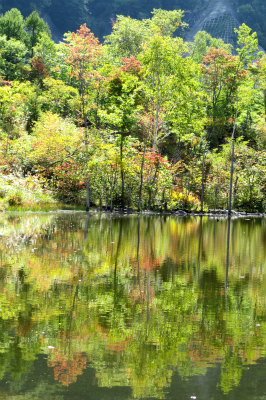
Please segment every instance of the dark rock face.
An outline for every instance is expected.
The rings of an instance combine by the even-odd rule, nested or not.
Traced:
[[[234,2],[227,0],[210,0],[208,5],[198,16],[196,21],[190,28],[186,36],[187,41],[192,41],[195,34],[199,31],[205,30],[213,36],[223,39],[226,43],[230,43],[235,46],[236,44],[236,35],[234,29],[239,27],[240,23],[237,18],[234,6]]]

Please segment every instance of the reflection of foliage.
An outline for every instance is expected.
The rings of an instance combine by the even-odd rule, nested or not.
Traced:
[[[174,217],[135,217],[87,216],[77,213],[1,217],[2,241],[0,245],[0,310],[0,377],[10,374],[13,381],[23,383],[23,378],[31,369],[35,358],[42,350],[48,357],[48,366],[54,369],[54,378],[60,385],[67,386],[76,381],[89,364],[95,369],[98,387],[131,386],[133,398],[163,398],[165,390],[170,385],[174,369],[185,379],[198,374],[205,374],[208,367],[221,363],[220,389],[226,394],[239,384],[244,366],[257,362],[266,352],[265,297],[265,280],[264,273],[266,256],[264,247],[265,221],[260,219],[252,221],[233,221],[231,263],[234,267],[229,270],[229,289],[224,289],[225,271],[224,265],[226,222],[202,219],[202,225],[196,218],[178,219]]]
[[[53,359],[53,361],[48,361],[48,366],[54,368],[54,376],[55,380],[61,383],[65,386],[69,386],[69,385],[77,380],[77,376],[82,374],[83,371],[86,367],[87,360],[86,356],[81,353],[73,354],[73,360],[66,360],[64,356],[57,354]]]

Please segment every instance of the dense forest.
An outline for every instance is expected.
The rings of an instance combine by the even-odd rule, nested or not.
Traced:
[[[19,8],[24,16],[26,16],[35,10],[47,19],[53,24],[53,30],[59,35],[70,30],[76,30],[82,23],[86,23],[91,30],[100,38],[110,33],[112,25],[112,21],[116,19],[116,15],[124,15],[139,19],[148,18],[153,8],[160,8],[170,10],[181,9],[186,11],[185,20],[189,23],[195,20],[202,9],[207,6],[210,0],[118,0],[41,0],[36,1],[17,0],[0,0],[0,11],[4,12],[13,7]],[[261,46],[266,47],[266,4],[264,0],[234,0],[233,5],[236,15],[241,23],[245,22],[254,30],[257,32]]]
[[[233,53],[231,46],[205,32],[199,32],[191,43],[185,42],[180,35],[186,26],[183,11],[155,9],[149,17],[141,20],[123,16],[118,17],[111,32],[102,44],[84,23],[76,32],[68,32],[59,44],[52,41],[50,29],[36,11],[24,18],[18,9],[13,9],[0,16],[0,208],[59,202],[92,206],[112,210],[116,207],[143,210],[195,210],[227,208],[230,192],[233,208],[245,211],[265,211],[266,207],[266,56],[258,51],[258,37],[245,23],[237,30],[238,46]]]

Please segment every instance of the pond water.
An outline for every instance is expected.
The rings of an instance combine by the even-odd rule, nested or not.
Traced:
[[[124,216],[94,215],[88,216],[84,213],[0,214],[0,399],[24,400],[104,400],[159,399],[184,400],[189,399],[216,400],[222,399],[261,400],[266,398],[266,219],[237,219],[232,221],[203,218],[187,218],[151,216]]]

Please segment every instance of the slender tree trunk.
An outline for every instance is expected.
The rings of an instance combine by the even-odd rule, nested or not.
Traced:
[[[228,208],[228,215],[231,215],[232,211],[232,197],[233,183],[234,165],[235,146],[235,140],[233,137],[232,142],[232,147],[231,160],[230,177],[229,197]]]
[[[117,171],[115,170],[112,175],[111,179],[110,196],[110,211],[113,212],[113,193],[116,182]]]
[[[217,206],[218,192],[218,183],[215,188],[215,208],[214,206],[215,210],[217,210]]]
[[[94,116],[96,130],[97,129],[99,128],[98,113],[99,97],[99,91],[97,91],[96,98],[96,106],[97,106],[94,111]]]
[[[110,198],[110,211],[113,212],[113,181],[111,185]]]
[[[214,124],[211,131],[209,131],[209,132],[206,139],[206,145],[204,148],[203,160],[202,165],[202,172],[201,191],[201,212],[203,212],[204,201],[205,183],[204,185],[205,175],[205,169],[207,150],[207,144],[210,139],[213,135],[215,128],[216,124],[214,120]]]
[[[121,164],[120,168],[121,174],[121,204],[123,210],[124,208],[124,197],[125,187],[124,176],[123,159],[123,135],[121,134],[120,151],[120,160]]]
[[[150,212],[151,208],[151,190],[149,190],[148,203],[148,209]]]
[[[131,202],[131,189],[129,184],[127,184],[127,211],[128,213],[130,208]]]
[[[232,205],[233,203],[233,209],[235,205],[235,200],[237,191],[237,187],[238,179],[240,178],[236,177],[234,185],[233,196],[233,201]]]
[[[100,195],[100,211],[102,211],[102,197]]]
[[[229,195],[228,210],[228,215],[230,216],[232,212],[232,197],[233,185],[234,167],[235,148],[235,134],[237,122],[238,114],[238,106],[237,108],[235,122],[234,121],[234,126],[231,139],[232,145],[231,160],[230,179]]]
[[[141,169],[140,185],[139,190],[138,207],[138,212],[142,211],[141,210],[142,195],[143,185],[143,173],[145,161],[146,147],[147,142],[147,138],[146,137],[144,144],[144,149],[142,158]]]
[[[158,77],[157,87],[156,100],[156,109],[155,124],[154,133],[153,150],[157,152],[158,129],[159,131],[159,120],[160,102],[160,98],[159,100],[160,94],[160,78]]]
[[[215,210],[217,209],[218,195],[219,187],[220,179],[218,179],[219,174],[219,170],[217,166],[216,175],[218,182],[215,186]]]
[[[160,212],[162,212],[162,208],[165,204],[165,189],[163,189],[162,195],[160,208]]]
[[[88,212],[90,208],[90,185],[89,180],[87,177],[86,188],[86,211]]]
[[[105,189],[105,209],[107,212],[108,208],[108,197],[106,187]]]
[[[205,183],[204,184],[205,176],[205,172],[206,154],[206,148],[205,146],[204,151],[202,165],[202,170],[201,187],[201,210],[199,211],[203,212],[204,206],[204,199]]]
[[[85,131],[85,138],[86,154],[88,160],[88,123],[87,118],[85,114],[85,84],[83,74],[83,66],[81,66],[80,81],[80,91],[82,107],[82,117],[84,125]],[[90,208],[90,187],[89,178],[87,175],[86,184],[86,211],[88,212]]]

